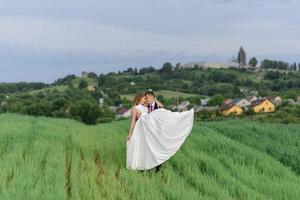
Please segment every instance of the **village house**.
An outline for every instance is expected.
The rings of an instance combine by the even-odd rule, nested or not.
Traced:
[[[203,106],[207,106],[210,99],[211,98],[204,98],[206,99],[201,99],[201,105]]]
[[[280,96],[276,96],[273,100],[276,106],[277,105],[278,105],[282,103],[282,98]]]
[[[115,117],[118,121],[118,119],[125,118],[129,118],[131,115],[131,109],[127,109],[127,108],[122,107],[118,109],[117,108]]]
[[[120,108],[117,106],[109,106],[109,110],[114,113],[116,113],[116,111]]]
[[[278,105],[282,103],[282,98],[279,96],[272,97],[274,96],[269,96],[267,97],[266,98],[276,105]]]
[[[177,106],[175,105],[170,105],[166,107],[168,109],[173,111],[177,111]]]
[[[194,108],[194,112],[197,113],[204,110],[209,111],[215,111],[219,109],[219,106],[203,106],[195,105]]]
[[[255,96],[248,96],[247,95],[246,100],[251,103],[256,100],[259,99]]]
[[[182,103],[177,106],[177,110],[180,112],[183,111],[187,111],[188,109],[189,104],[190,106],[190,102],[188,101],[182,101],[184,102],[180,102]]]
[[[104,106],[104,98],[103,97],[101,98],[100,96],[99,101],[99,106],[102,110],[103,104]]]
[[[203,109],[203,106],[199,105],[194,105],[193,107],[194,109],[195,114],[196,113],[200,111],[202,107]]]
[[[266,98],[262,98],[252,102],[251,105],[251,107],[255,113],[260,113],[265,112],[263,113],[275,112],[275,106],[270,100]]]
[[[228,98],[224,100],[224,104],[229,104],[233,102],[233,99],[229,98]]]
[[[233,101],[234,103],[242,108],[247,109],[245,108],[251,105],[251,103],[245,98],[241,99],[238,99]]]
[[[230,104],[224,104],[220,107],[220,111],[221,111],[223,115],[227,116],[231,114],[238,115],[242,114],[243,113],[243,109],[239,106],[233,103],[228,103]]]
[[[2,101],[0,105],[1,106],[7,105],[6,104],[6,102],[4,101]]]

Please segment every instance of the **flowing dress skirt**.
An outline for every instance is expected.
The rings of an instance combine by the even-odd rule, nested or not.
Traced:
[[[171,158],[179,149],[191,131],[193,126],[194,116],[194,108],[188,111],[178,112],[174,112],[161,108],[148,113],[142,114],[136,122],[132,135],[128,141],[127,139],[127,147],[126,168],[134,170],[147,170],[155,167]]]

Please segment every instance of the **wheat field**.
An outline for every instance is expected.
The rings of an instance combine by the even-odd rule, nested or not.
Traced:
[[[192,132],[182,147],[171,159],[164,163],[160,172],[156,173],[154,169],[143,172],[125,170],[126,148],[126,138],[129,124],[127,120],[92,126],[88,126],[69,119],[54,119],[42,117],[38,118],[13,114],[1,114],[0,119],[0,199],[121,199],[189,199],[264,199],[295,199],[300,199],[300,180],[297,165],[298,161],[300,125],[276,125],[245,121],[195,122]],[[287,155],[286,162],[280,157],[280,153]],[[285,136],[278,136],[279,132],[287,136],[288,143]]]

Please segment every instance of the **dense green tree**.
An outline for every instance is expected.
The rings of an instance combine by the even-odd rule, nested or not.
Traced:
[[[81,121],[87,124],[95,124],[97,119],[100,115],[100,110],[97,104],[93,104],[90,102],[86,100],[80,100],[80,101],[73,103],[70,108],[70,114],[76,119],[80,118]]]
[[[281,77],[281,73],[277,71],[269,71],[265,74],[264,79],[272,80],[279,79]]]
[[[134,74],[135,72],[133,68],[129,67],[130,68],[126,68],[128,69],[123,72],[126,73]]]
[[[88,75],[88,77],[93,79],[97,79],[97,77],[98,77],[96,73],[92,72],[89,72]]]
[[[262,61],[261,66],[262,68],[269,69],[273,69],[288,70],[289,68],[289,64],[285,62],[281,61],[277,61],[265,59],[265,60]]]
[[[71,84],[74,79],[76,79],[76,75],[72,74],[71,75],[67,75],[66,77],[58,79],[52,84],[54,85],[67,85]]]
[[[18,82],[20,83],[1,83],[0,86],[0,93],[6,94],[10,93],[14,93],[29,92],[35,90],[37,90],[45,88],[51,86],[48,84],[38,82],[34,83]]]
[[[53,111],[54,110],[60,110],[61,108],[65,108],[67,106],[68,102],[65,98],[57,98],[59,99],[55,99],[52,104]]]
[[[87,88],[88,84],[88,82],[86,80],[82,79],[81,79],[79,83],[78,88],[81,89]]]
[[[256,58],[254,57],[250,59],[249,64],[251,66],[254,68],[256,67],[258,62]]]
[[[171,74],[173,70],[173,67],[171,63],[169,62],[165,63],[164,62],[162,69],[160,71],[163,73],[167,74]]]
[[[294,63],[290,66],[291,70],[297,71],[297,63]]]
[[[219,94],[214,96],[209,100],[208,104],[211,106],[215,106],[220,105],[218,106],[222,105],[225,99],[226,98],[222,95]]]
[[[156,69],[151,66],[147,68],[141,68],[139,71],[140,74],[152,73],[156,71]]]

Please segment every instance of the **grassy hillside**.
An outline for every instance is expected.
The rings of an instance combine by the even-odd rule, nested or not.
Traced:
[[[37,90],[32,90],[34,91],[29,92],[29,94],[36,94],[40,92],[52,91],[51,92],[54,90],[58,90],[59,92],[63,92],[68,89],[68,86],[64,85],[60,85],[58,86],[52,86],[45,88]]]
[[[166,98],[171,99],[169,98],[173,98],[184,97],[182,98],[191,97],[195,97],[198,95],[194,94],[186,93],[174,91],[166,90],[160,90],[155,92],[156,95],[162,95]],[[131,101],[133,98],[135,94],[124,94],[126,95],[120,95],[122,99],[123,98],[127,99]]]
[[[292,142],[298,140],[300,125],[274,125],[268,124],[266,129],[261,129],[266,125],[253,122],[239,121],[228,121],[209,123],[196,122],[192,132],[182,147],[170,160],[163,164],[162,171],[157,174],[152,169],[143,173],[125,169],[127,129],[129,125],[128,121],[122,121],[94,126],[86,126],[75,121],[63,119],[35,118],[18,115],[2,114],[0,118],[0,199],[190,199],[299,199],[300,193],[300,179],[293,169],[281,162],[274,155],[262,150],[263,143],[254,146],[255,140],[263,140],[267,143],[282,143],[286,140],[292,150],[299,148],[298,143]],[[244,131],[249,135],[249,140],[253,140],[253,144],[241,141],[238,137],[226,137],[226,128],[231,131],[234,123],[238,130]],[[283,137],[272,136],[268,128],[280,130],[282,134],[288,135],[288,141]],[[276,149],[276,146],[268,145],[269,149]],[[264,136],[266,130],[268,137]],[[292,156],[286,159],[294,159]]]
[[[58,90],[59,92],[63,92],[67,90],[70,87],[67,85],[53,85],[42,89],[34,90],[30,91],[29,94],[36,94],[36,93],[49,91]],[[79,78],[79,77],[72,80],[70,85],[73,85],[73,87],[78,88],[78,87],[80,80],[85,80],[88,84],[89,85],[97,85],[97,83],[94,79],[86,77],[87,78]]]

